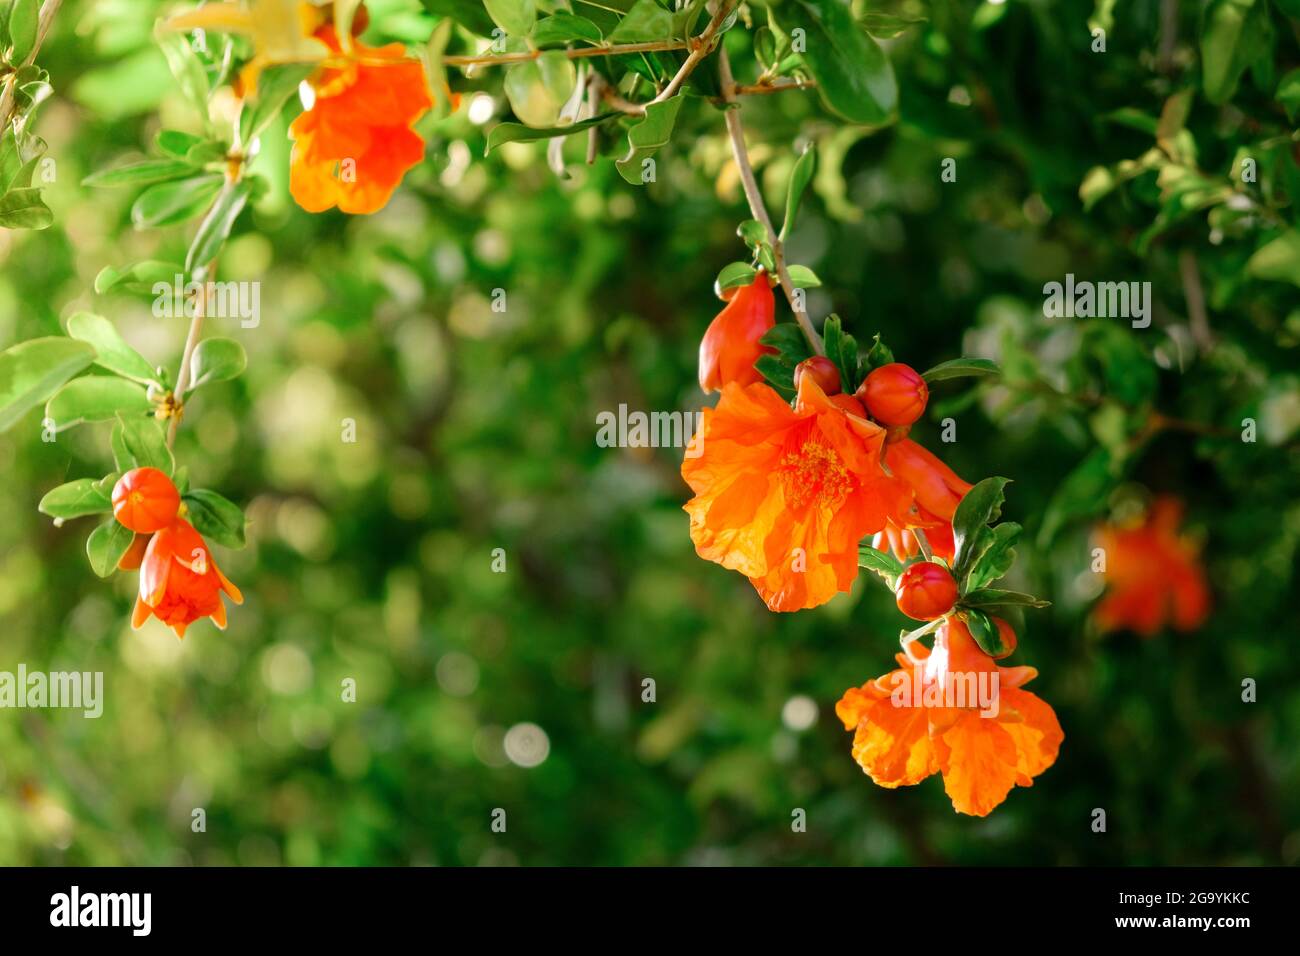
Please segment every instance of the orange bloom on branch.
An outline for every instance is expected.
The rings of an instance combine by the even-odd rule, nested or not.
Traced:
[[[727,384],[749,385],[764,380],[753,365],[764,353],[775,353],[775,349],[760,345],[759,339],[774,326],[775,302],[767,273],[760,270],[751,284],[731,290],[728,303],[711,323],[701,341],[699,352],[699,380],[701,389],[706,392],[720,390]]]
[[[978,648],[964,623],[950,617],[939,627],[932,651],[913,641],[905,654],[896,655],[901,668],[846,692],[835,708],[846,729],[854,732],[853,757],[876,784],[888,788],[916,784],[938,772],[956,811],[983,817],[1004,801],[1013,786],[1026,786],[1055,762],[1064,735],[1051,707],[1034,694],[1020,688],[1038,674],[1033,667],[1000,667]]]
[[[904,522],[890,523],[872,543],[879,550],[890,550],[900,561],[919,553],[919,545],[910,529],[921,528],[934,555],[951,562],[954,557],[955,547],[951,522],[958,503],[972,485],[962,479],[935,455],[911,439],[905,438],[886,444],[885,461],[891,472],[910,487],[915,497],[916,511]]]
[[[138,630],[151,615],[171,627],[182,640],[188,625],[209,616],[218,627],[224,629],[227,621],[225,607],[220,595],[223,591],[236,604],[242,604],[242,593],[218,568],[201,536],[187,521],[178,517],[173,523],[154,534],[148,543],[140,569],[139,591],[132,618],[132,626]]]
[[[1144,636],[1153,636],[1168,622],[1181,632],[1197,629],[1210,614],[1210,591],[1195,545],[1180,534],[1183,510],[1181,502],[1171,496],[1158,497],[1140,522],[1121,526],[1107,525],[1097,530],[1097,542],[1105,556],[1106,592],[1094,611],[1094,617],[1104,631],[1128,628]]]
[[[327,44],[335,58],[319,69],[309,82],[315,94],[315,102],[290,125],[290,136],[294,141],[290,165],[290,190],[296,202],[308,212],[320,212],[335,206],[346,213],[365,214],[384,208],[406,171],[424,159],[424,142],[410,126],[433,105],[421,62],[408,59],[400,43],[372,49],[354,41],[349,51],[342,51],[332,27],[324,27],[315,34]]]
[[[705,409],[701,432],[694,440],[701,454],[684,459],[681,472],[695,495],[684,507],[691,519],[691,536],[699,556],[745,574],[772,611],[790,611],[817,606],[851,587],[858,572],[858,548],[861,538],[883,528],[888,519],[902,521],[912,499],[903,482],[885,475],[879,462],[886,431],[825,396],[812,375],[802,376],[795,409],[767,384],[726,385],[716,409]]]

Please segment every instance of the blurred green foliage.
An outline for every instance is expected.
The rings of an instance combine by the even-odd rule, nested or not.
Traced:
[[[697,409],[695,349],[718,304],[710,289],[718,269],[745,254],[734,227],[748,217],[717,108],[701,96],[685,102],[653,184],[629,186],[609,160],[584,165],[585,134],[568,141],[569,180],[548,170],[544,144],[508,143],[484,158],[486,131],[509,114],[497,72],[452,76],[453,88],[492,107],[424,121],[429,154],[377,216],[306,215],[288,198],[285,120],[266,131],[255,168],[271,185],[243,214],[221,260],[222,277],[261,282],[261,324],[211,323],[249,353],[243,377],[207,387],[193,403],[175,449],[193,480],[247,509],[248,548],[215,555],[248,599],[224,633],[203,622],[182,643],[156,622],[129,630],[134,573],[99,581],[85,561],[85,519],[55,528],[35,507],[52,486],[110,470],[107,426],[82,426],[43,443],[36,411],[0,440],[0,669],[104,671],[104,717],[54,710],[0,711],[0,864],[1163,864],[1295,862],[1300,856],[1300,693],[1295,616],[1300,414],[1300,251],[1267,270],[1248,266],[1260,249],[1295,229],[1300,192],[1290,73],[1300,62],[1293,3],[1234,3],[1253,18],[1247,47],[1214,31],[1225,3],[899,1],[871,7],[899,31],[883,41],[899,81],[899,122],[879,129],[844,125],[806,91],[746,98],[742,112],[769,207],[778,213],[799,147],[815,142],[820,163],[787,251],[823,280],[808,296],[814,318],[836,311],[862,343],[878,330],[900,360],[921,369],[965,353],[999,361],[1001,381],[941,383],[914,434],[968,479],[1010,476],[1005,517],[1027,528],[1011,587],[1051,597],[1054,607],[1027,615],[1015,657],[1042,672],[1031,688],[1055,707],[1067,736],[1056,765],[984,820],[955,816],[937,778],[893,792],[876,788],[855,765],[832,706],[845,689],[888,670],[904,620],[872,575],[822,610],[771,615],[743,578],[694,556],[675,449],[604,449],[593,440],[600,411]],[[147,154],[159,129],[201,130],[151,36],[164,5],[130,0],[67,0],[40,58],[56,91],[38,120],[58,175],[43,191],[55,224],[44,232],[0,232],[0,345],[57,333],[76,310],[105,314],[149,361],[176,367],[187,322],[152,317],[147,299],[93,289],[102,267],[184,258],[193,228],[133,229],[130,192],[83,188],[83,176]],[[1194,635],[1099,635],[1087,618],[1101,582],[1089,571],[1091,524],[1156,491],[1184,497],[1214,585],[1214,616]],[[1069,273],[1093,280],[1152,282],[1156,312],[1148,330],[1114,319],[1044,319],[1042,286]],[[372,0],[368,41],[427,39],[435,20],[414,0]],[[740,82],[754,78],[744,29],[727,35]],[[1235,176],[1243,154],[1259,159],[1258,183]],[[1151,433],[1151,408],[1181,424]],[[1258,681],[1258,703],[1241,702],[1242,679]],[[942,418],[956,420],[957,442],[939,442]],[[1239,440],[1245,417],[1258,421],[1258,441]],[[507,810],[507,833],[491,831],[493,808]],[[807,810],[807,833],[791,832],[793,809]],[[1107,833],[1092,832],[1093,808],[1107,810]],[[1221,73],[1203,90],[1205,51]],[[191,832],[193,808],[206,809],[206,832]],[[343,679],[356,679],[357,702],[341,701]],[[1099,53],[1088,19],[1107,31]]]

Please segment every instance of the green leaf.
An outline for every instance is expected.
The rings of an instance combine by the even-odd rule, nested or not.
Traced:
[[[819,94],[827,108],[848,121],[868,125],[880,125],[892,120],[897,105],[898,88],[889,60],[876,42],[855,22],[847,0],[796,0],[781,7],[782,21],[789,21],[790,28],[801,28],[805,31],[803,61],[816,81]]]
[[[521,37],[526,36],[532,28],[536,19],[536,7],[535,0],[482,0],[489,15],[496,24],[510,36]]]
[[[174,158],[184,159],[192,148],[205,142],[204,138],[182,131],[165,129],[159,131],[155,137],[155,143],[160,151]]]
[[[14,0],[10,11],[8,27],[9,36],[12,47],[8,61],[15,66],[23,64],[35,48],[38,33],[40,0]]]
[[[672,14],[653,0],[636,0],[616,27],[608,36],[608,41],[613,44],[645,42],[669,39],[673,33]]]
[[[628,131],[629,150],[625,156],[616,162],[617,170],[627,182],[636,185],[644,184],[641,163],[669,141],[684,98],[679,95],[664,101],[647,105],[645,116],[631,126]]]
[[[752,284],[758,271],[750,264],[745,262],[732,262],[722,269],[715,280],[714,290],[716,294],[720,295],[722,291],[730,288]]]
[[[88,343],[96,350],[95,364],[124,377],[146,385],[157,380],[155,371],[144,358],[127,344],[113,324],[103,317],[87,312],[78,312],[70,317],[67,324],[68,334],[74,339]]]
[[[756,251],[759,247],[768,243],[769,238],[766,226],[757,219],[749,219],[740,223],[737,228],[737,234],[747,246]]]
[[[1001,371],[997,364],[987,359],[963,357],[938,364],[924,373],[922,377],[928,383],[963,377],[983,377],[1000,375]]]
[[[40,187],[14,188],[0,198],[0,227],[11,229],[25,229],[38,230],[47,228],[53,223],[53,215],[40,196]]]
[[[36,339],[21,343],[0,353],[0,432],[7,430],[29,410],[45,401],[73,376],[88,367],[95,360],[95,350],[85,343],[59,336]]]
[[[243,143],[250,144],[275,120],[288,100],[297,93],[300,85],[315,69],[314,64],[284,64],[270,67],[262,71],[258,79],[256,100],[245,106],[240,116],[240,138]]]
[[[190,102],[204,122],[208,122],[208,102],[210,87],[205,67],[192,47],[187,34],[167,29],[160,23],[154,32],[154,38],[182,92]]]
[[[122,291],[155,294],[154,288],[159,282],[171,287],[183,279],[183,267],[178,263],[150,260],[145,260],[120,270],[111,266],[104,267],[96,277],[94,284],[95,292],[102,294],[119,287]]]
[[[1061,528],[1069,521],[1099,513],[1118,481],[1119,466],[1106,448],[1096,448],[1060,483],[1044,511],[1037,539],[1040,548],[1049,544]]]
[[[1043,600],[1025,593],[991,588],[983,588],[971,591],[962,597],[961,603],[970,607],[1014,606],[1040,608],[1050,607],[1051,602]]]
[[[1300,287],[1300,230],[1292,228],[1261,246],[1246,263],[1246,273],[1256,278],[1273,281],[1287,282]]]
[[[214,172],[184,180],[157,184],[150,187],[138,197],[131,209],[132,222],[137,229],[154,228],[184,222],[200,214],[209,206],[224,182],[224,175]]]
[[[215,259],[229,235],[236,219],[246,203],[253,188],[252,181],[246,179],[235,182],[226,182],[198,229],[187,254],[185,266],[186,273],[196,275],[201,268],[205,275],[207,267]]]
[[[955,547],[953,575],[961,591],[968,573],[982,553],[988,549],[993,537],[987,526],[999,517],[1004,499],[1004,489],[1010,480],[1002,477],[991,477],[977,483],[967,492],[958,505],[952,519]]]
[[[45,417],[53,423],[56,432],[84,423],[114,420],[119,412],[129,415],[140,415],[152,410],[152,403],[147,397],[145,388],[136,383],[112,376],[89,375],[74,379],[62,387],[46,404]]]
[[[793,368],[800,362],[808,358],[813,354],[806,337],[798,325],[792,322],[782,322],[776,324],[759,339],[761,344],[776,349],[779,356]]]
[[[984,653],[996,659],[1008,655],[1012,648],[1003,640],[1000,630],[990,616],[981,610],[967,608],[962,615],[969,630],[976,643]]]
[[[1241,76],[1257,57],[1264,52],[1271,29],[1265,0],[1211,0],[1203,15],[1200,39],[1202,67],[1202,87],[1208,100],[1216,104],[1225,103],[1235,95]]]
[[[776,350],[776,354],[763,354],[755,363],[755,368],[777,389],[788,395],[794,394],[793,375],[795,367],[813,354],[803,333],[794,322],[777,323],[760,338],[760,343]]]
[[[227,153],[227,147],[220,143],[212,140],[205,140],[191,146],[187,151],[184,158],[187,163],[196,169],[200,169],[208,165],[224,161]]]
[[[92,514],[112,513],[111,484],[105,487],[105,479],[82,478],[66,483],[51,490],[43,497],[38,505],[39,511],[56,519],[70,519]],[[109,475],[115,482],[117,475]]]
[[[173,455],[167,444],[164,429],[159,421],[151,417],[129,417],[119,414],[111,436],[111,443],[117,469],[123,473],[137,467],[154,467],[171,476],[175,466]]]
[[[536,128],[514,123],[504,122],[497,125],[488,134],[485,155],[505,143],[532,141],[569,135],[619,118],[622,114],[611,112],[565,126],[558,127]]]
[[[119,523],[113,518],[96,528],[89,536],[86,543],[87,554],[92,568],[98,577],[107,578],[115,571],[119,562],[130,546],[134,538],[134,533]]]
[[[894,357],[892,351],[883,342],[879,333],[876,333],[873,339],[873,343],[867,352],[865,365],[863,369],[864,375],[870,371],[880,367],[894,362]]]
[[[764,378],[769,384],[787,397],[792,396],[795,391],[793,380],[794,367],[784,362],[775,356],[768,354],[763,354],[754,362],[754,367]]]
[[[861,24],[866,31],[873,36],[882,39],[892,39],[913,26],[927,21],[925,17],[910,17],[872,12],[868,12],[861,18]]]
[[[144,185],[168,181],[191,175],[195,172],[194,167],[182,160],[161,158],[147,160],[91,174],[82,180],[82,185],[93,187],[112,187],[128,185]]]
[[[470,31],[481,36],[491,36],[494,28],[493,21],[488,15],[481,0],[422,0],[425,9],[432,13],[449,18]]]
[[[825,320],[822,331],[823,342],[827,357],[835,364],[840,373],[842,390],[851,394],[863,380],[860,370],[858,345],[854,337],[843,332],[841,320],[837,315],[833,314]]]
[[[511,66],[506,71],[503,85],[507,96],[516,115],[525,125],[537,128],[555,127],[563,106],[573,93],[576,82],[576,67],[562,50],[545,51],[536,59]]]
[[[904,569],[903,565],[892,553],[881,551],[867,545],[859,545],[859,566],[871,570],[880,576],[891,589],[895,587],[898,576],[902,574]]]
[[[793,227],[804,191],[812,178],[816,168],[816,157],[814,148],[810,146],[804,150],[794,165],[788,185],[784,221],[778,237],[784,240]]]
[[[241,509],[230,501],[214,491],[203,489],[193,489],[182,496],[188,510],[187,520],[206,538],[233,549],[244,548],[246,519]]]
[[[1157,367],[1146,350],[1126,325],[1099,319],[1085,324],[1082,342],[1083,352],[1095,360],[1101,369],[1104,383],[1104,394],[1109,398],[1136,408],[1144,406],[1153,398],[1158,385]]]
[[[1284,107],[1289,121],[1294,123],[1297,115],[1300,111],[1300,68],[1292,70],[1285,74],[1279,82],[1274,97]]]
[[[811,288],[818,287],[822,284],[820,279],[810,268],[800,265],[788,265],[787,272],[794,288]]]
[[[191,378],[190,391],[206,384],[233,379],[243,372],[247,363],[245,348],[237,341],[226,338],[209,338],[200,341],[193,353],[190,364]]]
[[[532,41],[539,46],[558,43],[563,44],[580,40],[597,46],[603,42],[603,35],[599,27],[589,19],[564,12],[558,12],[538,21],[533,28],[531,34]]]
[[[967,590],[979,589],[1005,575],[1014,563],[1016,553],[1014,547],[1022,531],[1021,526],[1014,522],[1004,522],[991,528],[986,546],[972,562],[965,584]]]

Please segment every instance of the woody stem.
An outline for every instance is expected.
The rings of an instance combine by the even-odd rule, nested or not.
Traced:
[[[783,244],[768,214],[751,165],[744,139],[744,131],[740,117],[740,106],[735,102],[736,86],[725,47],[719,47],[719,69],[722,92],[728,107],[725,112],[725,119],[735,161],[739,171],[744,191],[753,217],[764,225],[772,252],[779,281],[798,323],[815,354],[825,356],[825,348],[809,317],[801,304],[802,296],[797,296],[786,264]]]
[[[674,96],[689,77],[701,60],[711,53],[718,41],[718,31],[739,0],[719,0],[717,7],[703,31],[690,43],[690,53],[676,74],[664,89],[654,98],[653,103],[660,103]]]
[[[178,372],[174,396],[177,404],[169,425],[168,440],[169,447],[173,446],[180,422],[181,413],[183,409],[184,395],[190,383],[190,368],[193,354],[201,337],[203,323],[206,311],[207,287],[207,269],[204,269],[199,289],[196,294],[195,310],[186,339]]]
[[[203,324],[206,313],[208,284],[216,269],[216,258],[193,270],[192,276],[198,283],[199,287],[196,293],[195,308],[184,346],[173,395],[175,405],[169,426],[167,440],[169,447],[173,446],[183,413],[186,393],[191,384],[191,366],[194,353],[201,338]],[[227,177],[225,185],[213,201],[213,208],[242,176],[245,164],[241,161]],[[239,150],[241,146],[237,121],[233,149]]]
[[[672,40],[668,41],[652,41],[595,47],[555,50],[571,59],[687,49],[691,44],[687,41]],[[504,65],[537,60],[544,51],[534,50],[514,53],[475,55],[456,55],[443,57],[443,63],[448,66],[464,67]]]

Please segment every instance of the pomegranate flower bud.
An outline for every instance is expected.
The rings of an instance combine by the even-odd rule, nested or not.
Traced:
[[[842,392],[841,379],[839,370],[831,360],[824,356],[813,356],[801,362],[796,366],[793,377],[796,391],[799,387],[801,378],[806,374],[811,374],[823,393],[829,396]]]
[[[898,579],[896,585],[896,602],[901,612],[914,619],[927,621],[939,618],[952,609],[958,597],[957,585],[947,569],[935,562],[918,562],[905,569]]]
[[[760,344],[759,340],[775,323],[774,315],[775,303],[767,274],[760,270],[750,285],[739,288],[722,311],[713,320],[701,341],[699,353],[699,383],[704,392],[719,390],[733,382],[743,386],[762,381],[762,376],[753,366],[761,355],[776,351]]]
[[[150,534],[167,526],[176,518],[181,502],[180,495],[172,481],[160,470],[150,467],[139,467],[126,472],[118,481],[113,489],[112,498],[114,514],[119,523],[130,530],[142,534]]]
[[[901,363],[892,363],[878,368],[867,375],[856,393],[876,421],[887,426],[908,426],[915,422],[924,411],[928,400],[928,387],[920,374],[910,367]]]

